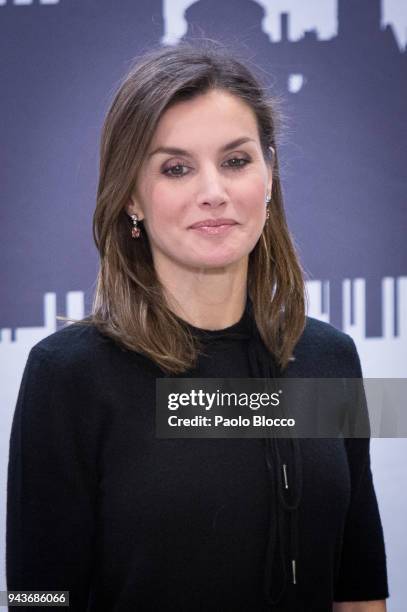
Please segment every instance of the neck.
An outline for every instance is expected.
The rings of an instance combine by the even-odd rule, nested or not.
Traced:
[[[170,270],[162,266],[157,272],[164,289],[165,296],[170,308],[175,314],[195,327],[211,330],[223,329],[237,323],[243,314],[247,297],[247,275],[248,257],[241,261],[224,268],[208,269],[198,269]]]

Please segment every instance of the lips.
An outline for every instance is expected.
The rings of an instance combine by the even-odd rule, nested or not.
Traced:
[[[218,219],[208,219],[201,221],[197,222],[190,226],[191,229],[194,229],[206,227],[216,227],[230,225],[234,225],[237,223],[234,219],[220,218]]]

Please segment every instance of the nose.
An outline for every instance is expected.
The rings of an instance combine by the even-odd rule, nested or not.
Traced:
[[[217,207],[228,202],[228,198],[227,191],[226,191],[223,178],[217,168],[210,164],[204,167],[206,168],[202,168],[199,174],[199,180],[197,200],[199,207]]]

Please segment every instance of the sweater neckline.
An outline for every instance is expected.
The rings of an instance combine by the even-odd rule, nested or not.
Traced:
[[[245,337],[251,335],[252,324],[251,305],[249,298],[247,298],[244,310],[239,320],[235,323],[224,328],[216,329],[215,330],[198,327],[178,317],[193,335],[201,339],[214,339],[220,337],[224,338]]]

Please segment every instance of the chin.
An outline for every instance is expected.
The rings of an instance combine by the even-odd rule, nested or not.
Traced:
[[[246,254],[232,255],[227,256],[223,255],[217,256],[213,254],[195,258],[187,263],[187,265],[191,265],[192,267],[212,269],[210,268],[223,268],[237,263],[246,256]]]

